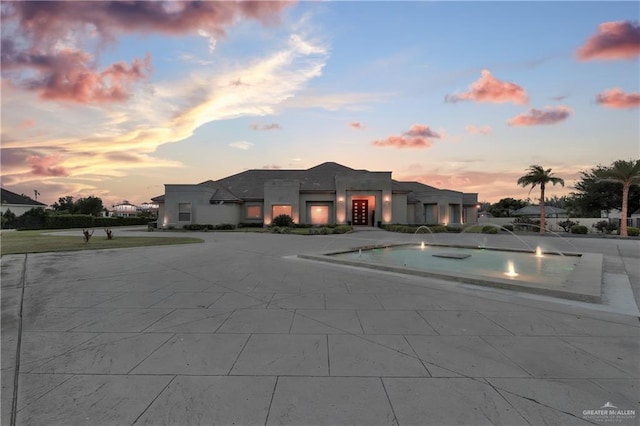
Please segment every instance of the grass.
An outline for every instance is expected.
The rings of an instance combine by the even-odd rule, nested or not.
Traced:
[[[45,231],[39,230],[37,231],[20,231],[0,232],[1,240],[0,251],[1,255],[12,254],[91,250],[140,247],[178,244],[203,243],[203,239],[188,237],[121,237],[116,234],[112,240],[108,240],[106,236],[95,234],[90,240],[88,244],[84,242],[80,229],[77,236],[57,235],[44,235],[52,232],[49,230]]]

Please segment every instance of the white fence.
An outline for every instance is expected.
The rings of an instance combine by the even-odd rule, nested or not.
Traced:
[[[554,232],[564,232],[562,228],[556,224],[561,221],[570,220],[579,224],[587,227],[589,233],[597,233],[597,230],[591,226],[596,223],[608,219],[600,218],[552,218],[546,217],[546,228]],[[502,226],[509,224],[513,224],[515,217],[495,217],[491,218],[485,217],[480,217],[477,222],[482,225],[491,224]],[[540,218],[532,217],[533,221]]]

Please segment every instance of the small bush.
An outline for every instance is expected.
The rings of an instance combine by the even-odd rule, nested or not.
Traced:
[[[232,224],[219,224],[209,229],[222,230],[232,230],[236,229],[236,225]]]
[[[619,227],[617,222],[611,222],[606,220],[602,220],[592,225],[592,227],[596,229],[599,232],[605,234],[609,234],[615,231],[618,231],[618,227]]]
[[[291,233],[291,228],[289,227],[285,227],[275,226],[271,228],[273,234],[274,233],[283,234],[287,234]]]
[[[463,232],[462,231],[462,227],[453,225],[450,225],[446,226],[446,232],[457,233]]]
[[[265,225],[261,222],[242,222],[237,225],[238,228],[263,228],[264,226]]]
[[[276,216],[273,220],[272,223],[273,226],[282,227],[292,227],[294,226],[294,222],[291,216],[284,214]]]
[[[16,221],[16,216],[11,210],[7,209],[7,211],[3,213],[0,213],[0,227],[3,229],[10,229],[14,227],[15,227]]]
[[[582,225],[573,225],[570,230],[572,234],[586,234],[588,233],[588,229],[586,226]]]
[[[562,228],[565,232],[569,232],[573,226],[578,225],[579,225],[579,222],[575,222],[568,219],[566,220],[557,222],[557,225]]]
[[[634,227],[629,227],[628,226],[627,231],[628,236],[640,236],[640,228]]]
[[[510,224],[507,224],[502,227],[502,230],[513,232],[514,230],[514,226]]]
[[[348,225],[338,225],[334,228],[333,229],[333,234],[342,234],[350,232],[353,230],[353,227]]]
[[[185,224],[187,225],[183,225],[183,229],[187,230],[198,231],[210,229],[214,229],[212,225],[200,224]]]
[[[486,225],[482,227],[482,233],[485,234],[497,234],[499,229],[492,225]]]

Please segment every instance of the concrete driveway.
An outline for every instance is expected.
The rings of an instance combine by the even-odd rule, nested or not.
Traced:
[[[24,425],[129,425],[254,424],[329,425],[570,424],[639,423],[640,327],[633,296],[621,302],[617,288],[638,290],[639,241],[546,238],[560,250],[581,250],[604,254],[607,302],[600,306],[435,280],[295,259],[297,253],[315,253],[373,243],[418,241],[421,237],[372,231],[337,236],[306,236],[239,233],[196,233],[207,241],[201,244],[85,252],[3,256],[2,261],[2,423]],[[487,236],[494,245],[518,245],[511,237]],[[439,242],[479,236],[438,235]],[[524,237],[531,245],[544,237]]]

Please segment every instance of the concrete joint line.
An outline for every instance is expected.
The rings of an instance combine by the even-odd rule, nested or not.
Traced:
[[[16,422],[17,412],[18,388],[19,381],[20,363],[21,338],[22,336],[23,310],[24,294],[26,282],[26,276],[27,254],[25,254],[22,271],[21,282],[21,288],[20,305],[18,317],[18,324],[15,361],[14,376],[13,390],[11,411],[10,426],[15,426]]]

